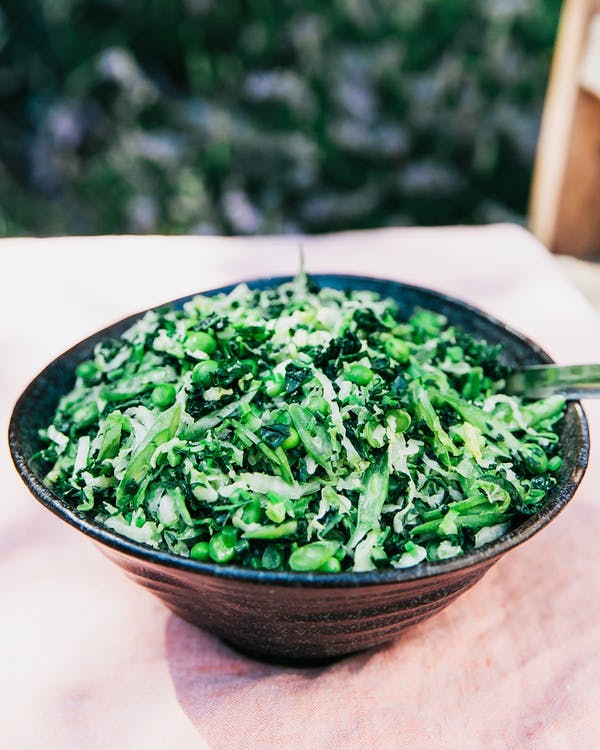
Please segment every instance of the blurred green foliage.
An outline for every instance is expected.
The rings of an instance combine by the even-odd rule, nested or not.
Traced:
[[[4,0],[0,12],[0,229],[1,235],[136,232],[209,233],[311,232],[395,224],[466,223],[522,219],[525,211],[537,132],[560,6],[557,0],[131,0]]]

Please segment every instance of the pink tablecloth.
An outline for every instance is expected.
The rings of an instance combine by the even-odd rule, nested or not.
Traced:
[[[15,474],[4,447],[0,454],[1,512],[0,517],[0,746],[8,748],[101,748],[213,748],[217,750],[267,748],[592,748],[600,746],[600,510],[594,490],[600,475],[600,461],[594,453],[587,477],[571,506],[536,538],[508,555],[473,589],[440,614],[389,645],[320,670],[279,669],[240,657],[213,637],[171,616],[153,596],[132,584],[83,537],[36,504]],[[294,272],[298,267],[297,241],[286,238],[247,240],[199,238],[74,238],[50,240],[8,240],[0,242],[3,271],[0,280],[0,418],[5,422],[20,390],[47,361],[83,336],[128,313],[182,295],[247,277]],[[365,273],[425,284],[471,301],[532,336],[562,362],[600,361],[599,320],[584,300],[561,276],[552,258],[524,231],[508,226],[469,229],[387,230],[305,239],[307,270]],[[593,439],[600,429],[600,411],[588,404]]]

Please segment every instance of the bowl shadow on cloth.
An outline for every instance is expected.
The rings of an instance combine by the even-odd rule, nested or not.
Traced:
[[[218,637],[183,620],[175,614],[170,614],[165,625],[165,654],[176,697],[183,711],[206,741],[216,750],[233,748],[267,746],[253,743],[244,744],[244,725],[252,726],[251,735],[257,731],[258,716],[253,720],[257,700],[261,704],[258,714],[266,713],[260,722],[270,733],[285,734],[285,727],[296,724],[298,718],[293,707],[297,699],[303,701],[305,710],[314,711],[314,707],[305,704],[307,694],[316,697],[330,682],[346,675],[352,675],[354,680],[369,663],[394,646],[394,641],[347,657],[332,657],[325,659],[285,664],[277,660],[267,661],[263,655],[253,658]],[[272,711],[264,707],[264,694],[272,694]]]

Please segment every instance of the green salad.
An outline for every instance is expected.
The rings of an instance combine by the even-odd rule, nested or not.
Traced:
[[[99,342],[92,358],[77,366],[75,387],[60,400],[52,424],[40,433],[46,444],[40,455],[49,467],[45,482],[82,513],[128,539],[198,560],[260,569],[331,572],[399,568],[454,557],[492,541],[544,503],[561,464],[556,427],[566,405],[560,396],[528,403],[503,393],[505,371],[499,346],[492,346],[449,324],[444,316],[421,308],[404,317],[395,302],[368,290],[342,291],[320,287],[302,273],[294,281],[259,292],[241,284],[228,294],[195,297],[179,310],[167,308],[147,312],[119,338]]]

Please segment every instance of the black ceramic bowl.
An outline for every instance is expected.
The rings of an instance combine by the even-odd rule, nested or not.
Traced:
[[[36,377],[18,400],[11,419],[9,438],[13,460],[21,476],[34,495],[47,508],[100,544],[102,550],[137,582],[154,592],[168,607],[184,619],[216,634],[243,650],[273,660],[309,662],[362,650],[394,638],[405,628],[435,614],[479,580],[504,553],[525,541],[553,519],[573,496],[587,465],[589,443],[586,419],[579,403],[571,403],[561,424],[560,437],[563,460],[557,484],[544,507],[499,539],[461,557],[399,570],[391,569],[357,573],[324,574],[262,571],[198,562],[135,543],[84,517],[43,484],[40,471],[30,459],[40,447],[38,429],[50,422],[59,397],[73,386],[75,365],[89,357],[96,343],[105,337],[120,336],[142,312],[96,333],[57,358]],[[445,314],[451,322],[493,344],[503,343],[506,363],[512,366],[550,362],[548,355],[528,339],[480,311],[457,300],[426,289],[385,280],[337,275],[314,276],[321,285],[344,289],[367,289],[395,299],[407,314],[417,305]],[[249,282],[251,288],[265,288],[289,279],[277,278]],[[232,286],[206,293],[230,292]],[[178,308],[189,298],[174,302]]]

